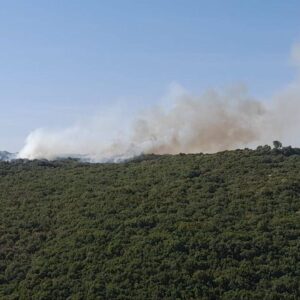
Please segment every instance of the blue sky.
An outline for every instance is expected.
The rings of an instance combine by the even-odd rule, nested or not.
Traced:
[[[253,95],[262,99],[267,98],[293,79],[296,71],[290,64],[289,55],[291,46],[300,41],[300,2],[296,0],[207,1],[195,0],[137,0],[83,1],[69,0],[35,1],[1,1],[0,7],[0,149],[15,151],[21,148],[28,133],[38,127],[63,127],[82,117],[90,115],[118,101],[126,105],[141,108],[157,102],[164,94],[171,83],[176,82],[193,92],[200,93],[211,87],[219,88],[237,83],[245,83]]]

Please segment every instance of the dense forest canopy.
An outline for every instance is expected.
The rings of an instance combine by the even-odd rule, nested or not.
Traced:
[[[120,164],[90,164],[71,159],[55,161],[32,161],[20,160],[0,163],[0,299],[170,299],[300,299],[300,150],[276,144],[274,149],[264,145],[255,150],[246,150],[227,151],[215,154],[146,155]]]

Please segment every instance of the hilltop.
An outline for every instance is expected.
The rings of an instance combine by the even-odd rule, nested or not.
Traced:
[[[7,152],[9,151],[0,151],[0,161],[7,161],[15,158],[16,155],[13,153]]]
[[[37,161],[18,160],[11,162],[0,162],[0,299],[198,299],[300,299],[300,263],[300,150],[291,148],[275,149],[265,146],[252,151],[248,149],[222,152],[214,154],[146,155],[118,164],[88,164],[77,160]]]

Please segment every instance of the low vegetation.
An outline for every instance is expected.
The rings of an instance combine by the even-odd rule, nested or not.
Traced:
[[[211,154],[168,155],[162,156],[149,155],[119,164],[89,164],[73,160],[51,161],[18,161],[0,162],[0,299],[41,299],[219,299],[300,299],[300,150],[275,144],[273,150],[269,146]]]

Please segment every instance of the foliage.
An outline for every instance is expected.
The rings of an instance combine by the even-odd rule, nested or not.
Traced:
[[[275,149],[279,149],[282,148],[282,143],[279,141],[275,140],[274,142],[273,140],[273,145]]]
[[[53,161],[28,161],[0,162],[0,299],[216,299],[300,299],[300,150],[289,147],[278,149],[263,146],[254,151],[249,149],[223,152],[215,154],[193,154],[185,155],[145,156],[119,164],[87,164],[75,160]]]

